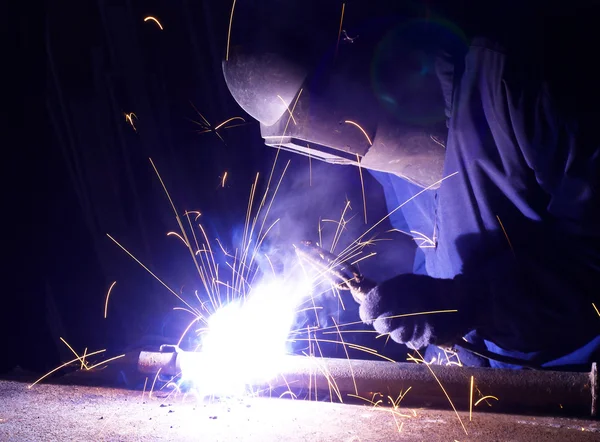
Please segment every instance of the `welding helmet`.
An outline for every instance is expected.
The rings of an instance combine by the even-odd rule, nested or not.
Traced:
[[[295,1],[274,1],[267,2],[239,2],[246,5],[237,11],[231,33],[231,44],[222,65],[225,81],[234,99],[247,113],[260,122],[261,134],[267,144],[332,163],[358,165],[365,168],[392,173],[422,187],[433,186],[441,179],[445,153],[446,125],[446,105],[436,70],[436,60],[440,53],[456,52],[454,48],[464,44],[459,33],[442,23],[420,17],[420,11],[409,8],[401,11],[390,11],[388,6],[381,7],[376,0],[368,3],[368,10],[362,10],[364,3],[315,2],[311,0]],[[343,6],[345,14],[341,22]]]

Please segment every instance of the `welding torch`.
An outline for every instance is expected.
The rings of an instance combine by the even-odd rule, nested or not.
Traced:
[[[318,246],[311,241],[302,241],[297,245],[295,245],[295,249],[298,256],[309,263],[322,272],[323,276],[331,281],[337,289],[350,291],[354,299],[357,303],[361,304],[369,291],[377,286],[374,282],[364,277],[355,265],[343,260],[338,256]]]
[[[356,266],[342,259],[338,256],[322,248],[307,239],[294,246],[298,256],[322,272],[323,276],[331,281],[338,290],[349,290],[355,300],[359,305],[363,302],[367,294],[377,286],[375,282],[365,277]],[[542,367],[532,362],[496,353],[472,344],[464,339],[462,339],[445,346],[438,346],[456,353],[456,347],[462,348],[478,357],[530,369],[542,369]]]

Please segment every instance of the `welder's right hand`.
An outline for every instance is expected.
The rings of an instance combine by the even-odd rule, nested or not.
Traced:
[[[423,275],[403,274],[386,281],[370,290],[360,303],[359,313],[362,321],[373,326],[380,334],[389,334],[392,339],[413,349],[419,349],[430,344],[443,345],[451,345],[463,336],[474,327],[475,321],[472,311],[473,307],[467,295],[469,288],[460,275],[452,279],[438,279]],[[439,313],[428,313],[426,312],[445,311]]]

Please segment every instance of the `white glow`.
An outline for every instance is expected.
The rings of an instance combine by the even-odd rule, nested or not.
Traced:
[[[310,284],[308,280],[295,281],[286,283],[282,280],[273,280],[260,283],[254,287],[246,299],[233,301],[215,312],[208,320],[208,332],[202,336],[202,357],[200,363],[192,366],[191,361],[185,358],[181,359],[182,377],[184,381],[192,381],[201,396],[217,395],[222,396],[239,395],[245,393],[249,385],[267,381],[278,373],[280,368],[280,357],[286,354],[286,344],[299,302],[310,293]]]

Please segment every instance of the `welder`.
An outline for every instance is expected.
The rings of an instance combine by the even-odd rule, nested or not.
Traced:
[[[568,49],[562,55],[549,30],[548,7],[543,18],[534,6],[527,11],[510,1],[494,8],[486,2],[444,2],[446,10],[410,5],[390,5],[386,2],[346,2],[340,24],[341,2],[240,2],[223,71],[230,92],[243,109],[260,122],[265,143],[334,163],[359,165],[372,171],[384,188],[389,211],[420,191],[427,189],[391,216],[392,225],[404,231],[418,231],[425,236],[415,258],[414,273],[399,275],[368,290],[357,287],[353,292],[363,321],[412,349],[431,348],[468,342],[471,348],[480,348],[492,367],[534,366],[557,369],[586,370],[600,354],[600,318],[598,313],[600,278],[600,139],[593,135],[598,104],[586,106],[600,96],[590,74],[575,67],[580,58],[572,54],[585,42],[585,38],[570,46],[560,35]],[[453,313],[402,316],[398,315],[447,309],[458,310]],[[484,364],[473,357],[472,364]]]

